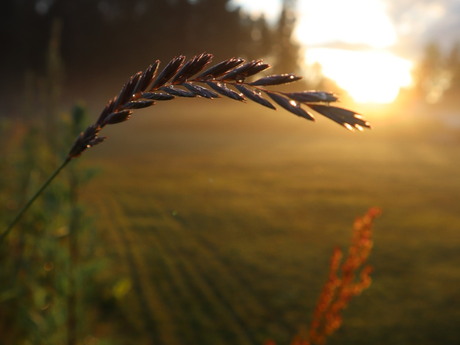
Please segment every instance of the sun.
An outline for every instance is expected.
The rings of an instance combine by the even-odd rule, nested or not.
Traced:
[[[382,0],[323,0],[321,1],[298,1],[298,10],[297,38],[307,45],[320,45],[334,43],[338,42],[352,44],[364,44],[376,48],[388,47],[396,42],[397,36],[393,22],[387,14]]]
[[[309,63],[319,63],[325,76],[332,79],[352,97],[356,102],[363,103],[378,103],[382,104],[394,102],[399,93],[401,88],[409,86],[412,81],[411,75],[412,63],[395,55],[383,50],[367,50],[363,51],[323,48],[314,48],[306,51],[306,61]]]
[[[326,77],[333,80],[348,93],[356,102],[365,103],[390,103],[394,101],[402,88],[410,85],[412,81],[411,76],[412,62],[399,56],[391,49],[398,45],[398,33],[392,20],[388,14],[383,0],[321,0],[316,1],[298,0],[296,12],[297,17],[296,24],[295,37],[305,49],[305,61],[306,65],[317,63],[321,66],[322,72]],[[256,15],[264,13],[269,20],[275,20],[281,8],[281,0],[233,0],[234,4],[243,6],[248,12]]]
[[[305,54],[306,64],[318,63],[322,67],[322,71],[325,76],[333,80],[341,87],[346,90],[356,102],[367,103],[389,103],[395,100],[401,88],[411,85],[411,73],[412,65],[411,61],[401,58],[391,52],[391,47],[397,43],[398,38],[394,25],[389,17],[381,0],[325,0],[321,1],[299,1],[299,19],[296,32],[296,37],[305,47]]]

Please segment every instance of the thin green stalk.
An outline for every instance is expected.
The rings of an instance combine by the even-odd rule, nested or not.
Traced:
[[[69,255],[68,285],[67,306],[67,345],[76,345],[78,341],[78,322],[80,321],[77,316],[77,283],[76,270],[78,263],[79,254],[78,237],[78,232],[80,225],[80,214],[78,206],[79,192],[79,181],[77,173],[71,169],[69,179],[69,202],[71,207],[71,211],[69,221],[68,251]]]
[[[0,236],[0,242],[1,244],[6,237],[11,231],[23,215],[40,195],[48,186],[66,165],[71,161],[72,157],[67,157],[63,162],[52,174],[30,199],[17,214],[6,229]]]

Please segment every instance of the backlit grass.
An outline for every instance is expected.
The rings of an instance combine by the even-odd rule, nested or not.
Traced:
[[[204,109],[199,103],[185,107],[179,100],[176,105],[143,111],[132,121],[107,131],[111,142],[87,153],[86,159],[102,168],[104,173],[93,181],[86,198],[103,216],[99,220],[106,242],[102,253],[119,258],[118,274],[130,278],[133,288],[121,302],[127,322],[125,328],[118,331],[133,343],[147,342],[149,329],[154,329],[157,341],[167,344],[261,344],[269,338],[286,345],[300,326],[308,324],[317,297],[326,277],[329,258],[334,246],[347,244],[353,219],[371,206],[380,206],[384,212],[375,225],[375,246],[370,262],[375,267],[373,285],[354,301],[345,313],[344,327],[331,339],[330,344],[453,344],[460,341],[456,320],[460,319],[459,271],[460,219],[458,150],[453,129],[434,134],[425,128],[418,133],[416,123],[393,129],[383,123],[367,133],[351,134],[325,120],[314,124],[276,112],[261,111],[255,106],[234,106],[219,99]]]

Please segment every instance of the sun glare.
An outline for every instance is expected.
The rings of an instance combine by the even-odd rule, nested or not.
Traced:
[[[345,89],[356,102],[365,103],[389,103],[395,100],[398,95],[401,88],[411,85],[411,69],[412,65],[410,61],[398,57],[386,51],[374,50],[363,51],[322,48],[312,48],[306,52],[306,61],[309,63],[320,63],[322,67],[322,71],[325,76],[335,81],[341,88]]]
[[[241,6],[249,13],[255,17],[262,15],[264,15],[270,22],[274,20],[278,17],[281,10],[281,0],[232,0],[230,4],[233,8]]]
[[[324,75],[333,80],[341,87],[345,89],[355,101],[363,103],[389,103],[395,100],[401,88],[410,85],[412,63],[393,54],[387,49],[397,42],[397,34],[381,0],[324,0],[315,2],[301,1],[299,11],[301,15],[299,21],[296,33],[299,40],[305,44],[306,50],[306,64],[317,63],[321,65]]]
[[[365,45],[375,48],[381,48],[389,46],[395,43],[397,38],[396,31],[391,20],[386,13],[383,4],[380,0],[324,0],[320,1],[299,1],[299,17],[297,29],[297,38],[307,46],[318,45],[322,45],[326,43],[343,43],[359,45]]]
[[[321,66],[322,71],[325,76],[333,80],[341,87],[346,90],[355,101],[363,103],[389,103],[395,100],[401,88],[411,84],[411,75],[412,63],[392,53],[391,48],[398,44],[398,34],[394,23],[388,14],[383,0],[325,0],[317,1],[297,0],[297,26],[295,35],[305,48],[306,65],[317,63]],[[256,15],[263,13],[269,18],[275,17],[273,13],[280,10],[281,0],[233,0],[234,4],[243,6],[248,12]]]

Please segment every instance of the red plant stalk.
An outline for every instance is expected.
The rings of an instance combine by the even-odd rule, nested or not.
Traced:
[[[372,236],[372,227],[374,219],[380,214],[379,208],[371,208],[364,216],[356,219],[353,226],[353,235],[346,259],[341,264],[342,252],[339,248],[335,249],[331,259],[329,271],[329,277],[321,292],[318,303],[313,315],[313,320],[310,327],[309,340],[301,345],[325,344],[327,337],[336,331],[342,324],[342,311],[346,308],[353,297],[359,295],[362,291],[370,286],[371,280],[370,274],[373,268],[367,262],[373,245]]]
[[[335,248],[331,257],[329,267],[329,276],[320,293],[308,334],[301,332],[292,340],[291,345],[322,345],[326,343],[326,339],[342,325],[342,312],[348,305],[351,299],[359,294],[371,285],[371,279],[370,275],[372,268],[367,262],[373,245],[372,236],[372,227],[374,220],[381,212],[379,208],[370,208],[365,215],[356,219],[353,225],[353,233],[351,243],[348,249],[348,254],[343,262],[343,252],[339,247]],[[276,345],[274,341],[269,340],[264,345]]]

